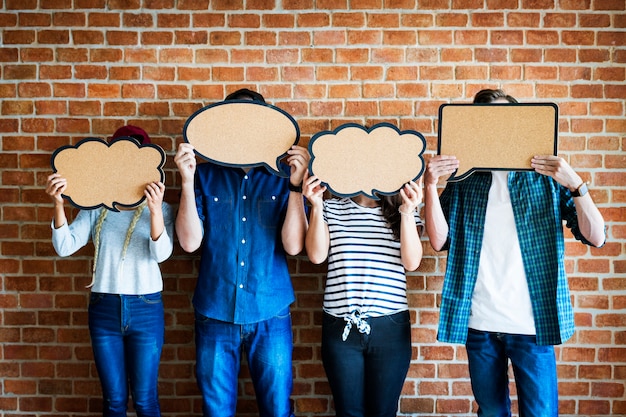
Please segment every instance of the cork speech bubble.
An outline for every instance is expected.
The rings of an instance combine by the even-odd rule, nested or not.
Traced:
[[[186,121],[183,131],[184,140],[193,145],[197,154],[204,159],[223,166],[244,167],[265,166],[270,172],[283,177],[289,175],[280,170],[280,161],[287,153],[290,147],[298,142],[300,131],[297,123],[290,115],[281,109],[272,105],[248,100],[230,100],[212,104],[197,111]]]
[[[326,184],[332,193],[341,197],[351,197],[361,194],[378,200],[377,195],[394,195],[410,180],[417,180],[424,171],[423,153],[425,149],[425,138],[416,131],[401,131],[390,123],[379,123],[368,129],[358,124],[349,123],[339,126],[336,130],[320,132],[312,137],[308,147],[311,155],[309,171]]]
[[[438,155],[454,155],[459,160],[459,169],[449,177],[447,181],[461,181],[476,171],[499,170],[531,171],[530,161],[534,155],[556,155],[558,134],[558,107],[553,103],[504,103],[500,104],[443,104],[439,109]]]
[[[67,180],[67,186],[62,196],[70,201],[72,205],[81,209],[94,209],[103,206],[112,211],[117,211],[121,208],[133,208],[141,204],[145,198],[144,191],[147,183],[164,181],[165,177],[163,166],[165,162],[165,153],[159,146],[152,144],[140,145],[134,138],[124,137],[109,143],[97,138],[85,138],[74,146],[70,145],[58,148],[53,154],[51,160],[52,170]]]

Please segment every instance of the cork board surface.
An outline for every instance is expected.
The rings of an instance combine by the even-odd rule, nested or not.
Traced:
[[[279,162],[286,154],[290,147],[298,142],[300,131],[297,123],[290,115],[281,109],[266,103],[261,103],[248,100],[233,100],[219,102],[205,107],[196,112],[186,121],[183,131],[184,140],[193,145],[198,156],[211,162],[224,166],[245,167],[264,166],[271,172],[281,177],[289,174],[281,171]]]
[[[311,156],[309,171],[327,185],[332,194],[342,197],[352,197],[360,194],[377,199],[375,194],[390,195],[397,193],[409,180],[418,180],[424,170],[423,153],[425,149],[425,138],[417,131],[401,131],[390,123],[379,123],[368,129],[358,124],[349,123],[339,126],[336,130],[320,132],[313,136],[308,145]]]
[[[152,144],[141,145],[131,137],[117,138],[112,144],[97,138],[86,138],[76,144],[58,148],[51,157],[52,170],[67,180],[67,186],[62,196],[79,209],[93,209],[103,206],[110,210],[117,211],[122,208],[133,208],[141,204],[145,198],[144,189],[149,182],[164,182],[165,176],[163,168],[165,161],[165,153],[159,146]]]
[[[534,155],[556,155],[558,138],[558,109],[555,103],[512,104],[443,104],[439,109],[438,155],[455,155],[459,161],[459,169],[447,180],[452,181],[462,180],[475,171],[488,170],[531,170],[530,161]]]

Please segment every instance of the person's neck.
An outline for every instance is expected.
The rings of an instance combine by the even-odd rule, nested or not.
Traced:
[[[359,195],[352,198],[352,200],[358,205],[363,207],[372,208],[379,206],[379,202],[378,201],[368,197],[361,195]]]

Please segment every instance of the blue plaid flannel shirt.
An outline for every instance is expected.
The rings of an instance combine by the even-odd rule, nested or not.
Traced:
[[[573,335],[575,329],[573,313],[564,263],[564,251],[563,220],[577,240],[590,244],[580,233],[574,202],[569,190],[549,177],[532,172],[511,172],[507,178],[525,272],[527,277],[536,329],[537,343],[541,345],[561,344]],[[438,334],[438,340],[451,343],[466,343],[472,295],[477,277],[489,189],[491,184],[491,173],[477,172],[461,182],[449,182],[439,198],[449,226],[447,267],[443,287]]]

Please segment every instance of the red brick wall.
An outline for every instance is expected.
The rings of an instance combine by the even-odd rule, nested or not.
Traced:
[[[437,109],[441,103],[466,102],[482,87],[500,87],[523,101],[553,101],[560,107],[560,151],[591,185],[592,194],[608,223],[608,242],[602,249],[589,249],[567,237],[567,263],[578,330],[570,341],[557,349],[562,415],[626,415],[625,387],[626,375],[626,177],[625,136],[626,0],[117,0],[4,0],[0,2],[0,131],[2,136],[0,162],[0,416],[96,416],[100,407],[99,385],[92,359],[86,321],[87,289],[92,249],[88,247],[66,260],[56,257],[50,242],[51,205],[43,190],[53,150],[88,136],[105,137],[126,122],[142,125],[167,152],[167,200],[176,205],[179,183],[172,157],[188,115],[241,86],[252,86],[297,119],[305,142],[315,133],[349,121],[372,124],[383,120],[425,134],[430,156],[436,148]],[[415,353],[400,405],[402,416],[471,416],[473,408],[463,347],[436,342],[437,306],[445,263],[443,254],[433,253],[425,239],[426,253],[419,271],[408,278]],[[200,403],[194,379],[193,315],[189,300],[195,284],[197,259],[176,247],[174,256],[164,264],[167,330],[160,374],[161,405],[166,416],[199,415]],[[320,318],[324,272],[301,256],[290,260],[298,299],[293,308],[295,343],[295,409],[298,416],[332,416],[331,399],[319,354]],[[254,415],[253,392],[243,371],[239,415]]]

